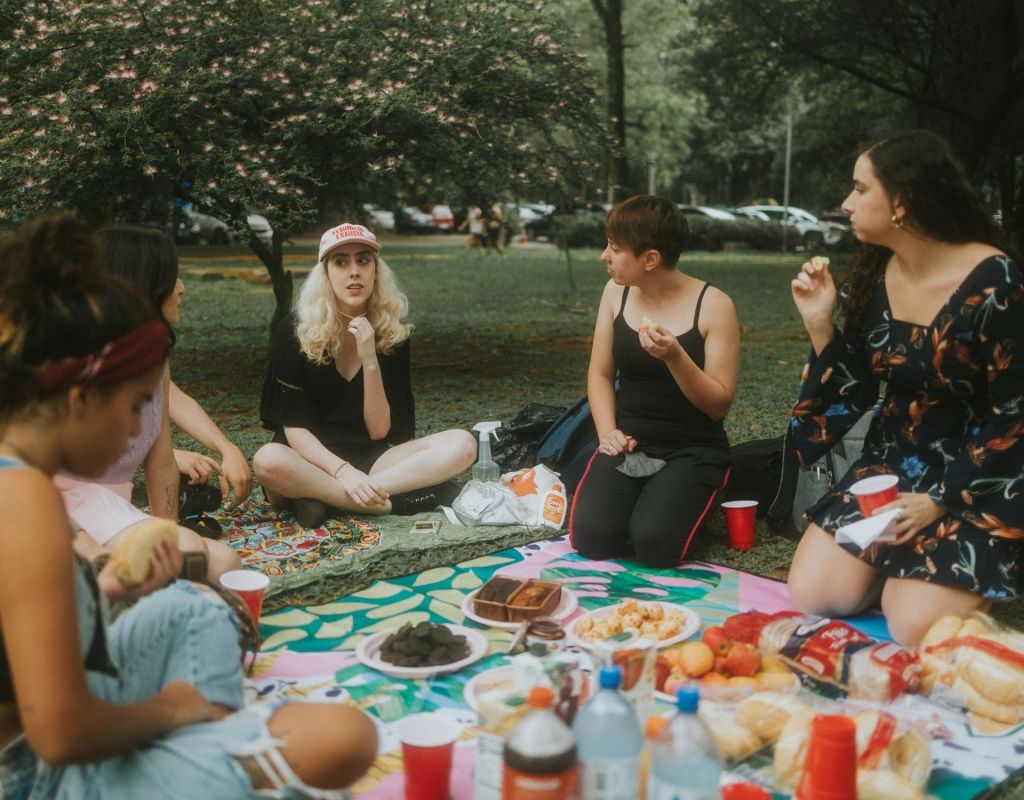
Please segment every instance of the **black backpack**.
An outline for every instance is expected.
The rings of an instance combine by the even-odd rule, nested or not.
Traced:
[[[758,502],[757,517],[766,516],[778,490],[782,478],[783,466],[783,436],[769,438],[752,440],[735,445],[730,448],[731,469],[728,483],[723,493],[723,500],[754,500]]]
[[[539,440],[537,451],[537,460],[560,475],[568,493],[573,493],[598,445],[598,439],[586,395],[571,405],[550,427]]]
[[[565,411],[564,407],[535,403],[531,403],[524,407],[507,423],[499,427],[492,438],[491,449],[493,459],[500,465],[502,472],[510,472],[534,466],[537,462],[537,451],[540,440]]]

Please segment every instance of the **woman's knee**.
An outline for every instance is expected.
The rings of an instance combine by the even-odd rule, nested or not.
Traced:
[[[477,442],[473,434],[464,430],[454,429],[445,432],[445,445],[451,454],[460,472],[469,467],[477,458]]]
[[[279,708],[269,720],[270,734],[284,742],[282,753],[303,783],[320,788],[340,788],[349,786],[367,772],[376,759],[378,747],[377,731],[373,723],[365,713],[351,706],[336,704],[293,703]]]
[[[253,456],[253,469],[255,477],[259,482],[272,486],[280,485],[290,472],[295,453],[289,446],[280,443],[272,442],[262,446]]]
[[[223,542],[205,539],[190,529],[179,526],[179,546],[182,551],[188,551],[205,553],[207,557],[207,579],[216,584],[222,574],[229,571],[242,568],[242,561],[232,547]]]

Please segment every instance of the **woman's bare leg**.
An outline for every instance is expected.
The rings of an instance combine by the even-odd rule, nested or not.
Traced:
[[[371,468],[370,473],[389,494],[396,494],[438,484],[464,471],[475,461],[477,452],[476,440],[469,432],[461,430],[448,430],[397,445],[385,452]]]
[[[982,597],[964,590],[915,579],[901,579],[891,578],[886,581],[881,597],[882,608],[892,636],[899,643],[908,646],[917,646],[924,635],[935,621],[945,614],[965,615],[976,610],[987,610],[992,602]]]
[[[803,535],[793,559],[788,578],[790,597],[795,607],[802,612],[822,616],[848,616],[858,613],[877,601],[885,578],[873,568],[837,545],[832,537],[816,525],[811,524]]]
[[[390,503],[381,506],[365,507],[355,502],[344,489],[339,481],[305,459],[296,451],[285,444],[269,443],[259,449],[253,457],[253,472],[266,491],[268,499],[275,504],[282,504],[290,499],[303,498],[314,498],[334,507],[362,513],[383,514],[390,512]]]

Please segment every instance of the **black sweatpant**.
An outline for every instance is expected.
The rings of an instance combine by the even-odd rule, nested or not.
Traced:
[[[679,564],[699,531],[703,528],[718,496],[728,481],[729,469],[729,450],[701,447],[688,447],[667,454],[645,451],[649,455],[667,460],[666,465],[655,475],[644,478],[631,478],[615,470],[623,461],[623,456],[611,456],[595,451],[574,494],[569,523],[570,541],[580,554],[592,559],[633,558],[648,566],[668,569]]]

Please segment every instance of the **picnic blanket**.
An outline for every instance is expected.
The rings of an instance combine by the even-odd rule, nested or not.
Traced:
[[[298,606],[323,603],[366,587],[376,579],[408,574],[552,536],[552,530],[514,525],[463,528],[445,523],[437,533],[409,533],[413,522],[424,519],[444,519],[441,514],[421,514],[414,517],[389,515],[376,517],[346,515],[330,518],[319,528],[307,529],[299,525],[290,511],[277,510],[269,504],[251,499],[231,510],[217,510],[211,514],[224,529],[221,538],[235,549],[246,567],[262,571],[270,577],[271,583],[264,600],[264,609],[270,611],[288,605]]]
[[[565,539],[522,546],[405,576],[377,581],[362,590],[329,603],[305,607],[291,607],[266,615],[261,622],[266,643],[247,686],[250,700],[281,696],[319,700],[347,700],[366,710],[378,725],[382,754],[370,773],[355,787],[357,796],[371,800],[399,797],[402,793],[401,761],[393,723],[406,714],[433,710],[453,717],[464,729],[457,747],[452,780],[453,800],[471,799],[476,717],[463,700],[464,685],[480,672],[506,663],[510,632],[478,626],[492,645],[486,658],[457,673],[417,681],[399,680],[365,668],[352,653],[362,638],[409,621],[451,622],[473,626],[460,609],[464,597],[498,572],[524,578],[535,577],[560,581],[577,595],[582,612],[633,597],[684,603],[701,616],[703,625],[717,624],[738,611],[754,608],[769,612],[791,608],[785,584],[713,564],[691,561],[674,570],[654,570],[626,561],[593,562],[575,554]],[[941,721],[948,740],[933,742],[933,772],[929,791],[944,800],[964,800],[1002,779],[1018,766],[1024,745],[1024,726],[992,735],[967,727],[955,714]],[[889,639],[882,616],[870,614],[848,620],[873,638]],[[770,782],[769,762],[763,757],[743,763],[740,774]]]

